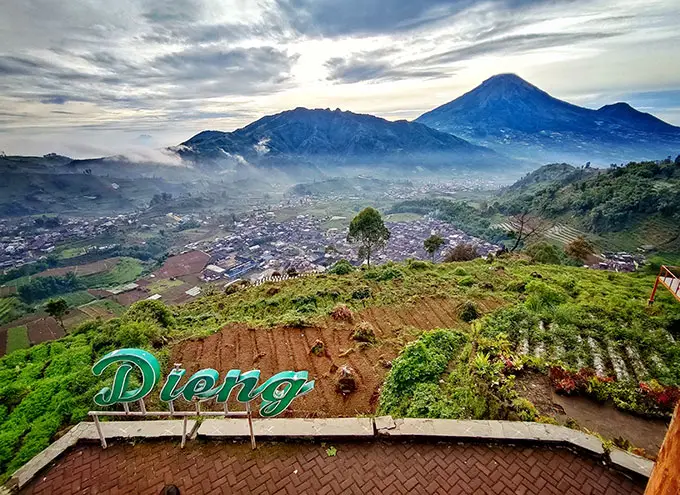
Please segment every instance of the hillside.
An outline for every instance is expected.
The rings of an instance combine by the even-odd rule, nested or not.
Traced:
[[[287,165],[302,160],[311,164],[317,164],[325,168],[333,164],[354,165],[376,163],[434,166],[464,165],[469,166],[501,166],[505,160],[493,151],[470,143],[453,135],[435,130],[421,124],[402,120],[393,122],[370,115],[334,110],[297,108],[293,110],[263,117],[243,128],[231,132],[203,131],[182,144],[175,150],[184,158],[195,161],[244,160],[249,163],[264,165]]]
[[[593,162],[604,164],[653,159],[659,156],[675,155],[680,152],[680,128],[671,125],[649,114],[637,111],[625,103],[607,105],[597,110],[577,106],[555,98],[514,74],[502,74],[490,78],[474,89],[454,100],[421,115],[416,121],[439,130],[452,133],[470,141],[512,156],[543,161]]]
[[[252,287],[229,294],[216,293],[170,309],[155,301],[136,302],[120,319],[87,322],[61,339],[14,352],[0,360],[0,470],[5,476],[43,449],[63,427],[85,419],[94,394],[111,379],[92,376],[90,364],[109,351],[125,347],[147,348],[162,359],[163,374],[179,361],[191,372],[210,366],[224,374],[228,368],[261,369],[264,377],[285,369],[308,370],[317,383],[314,392],[292,403],[289,415],[300,417],[353,416],[360,414],[391,414],[396,416],[567,422],[567,418],[526,393],[517,383],[546,383],[548,365],[562,365],[550,373],[567,374],[582,367],[595,369],[574,376],[577,384],[587,376],[595,392],[578,389],[568,391],[614,401],[619,408],[650,417],[669,417],[680,380],[680,346],[669,338],[669,333],[680,338],[680,305],[662,291],[652,309],[646,303],[654,278],[637,274],[620,274],[546,265],[532,265],[520,258],[501,258],[490,263],[484,260],[439,265],[417,261],[336,275],[329,274]],[[357,388],[345,397],[336,392],[336,369],[349,365]],[[649,443],[622,415],[614,433]],[[638,382],[654,378],[653,389],[665,391],[659,396],[638,388]],[[152,398],[146,407],[164,407]],[[177,402],[176,407],[185,409],[191,405]]]
[[[668,161],[631,163],[623,167],[602,170],[583,168],[579,169],[563,165],[547,165],[528,175],[503,192],[500,207],[506,214],[528,210],[545,217],[566,222],[609,240],[613,247],[619,246],[623,249],[632,249],[644,245],[650,245],[659,250],[675,252],[680,251],[680,164]]]

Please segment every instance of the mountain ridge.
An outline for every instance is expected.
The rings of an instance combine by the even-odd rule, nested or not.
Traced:
[[[380,161],[416,165],[445,166],[449,163],[463,164],[467,163],[478,164],[502,160],[502,156],[493,151],[471,143],[452,134],[439,131],[420,123],[405,120],[391,121],[371,115],[347,111],[299,107],[266,116],[231,132],[203,131],[177,146],[176,150],[183,158],[195,161],[240,157],[250,163],[265,164],[281,159],[303,158],[309,161],[316,161],[322,157],[338,164],[365,161]]]
[[[450,132],[470,141],[516,157],[531,158],[546,161],[580,160],[607,163],[656,158],[680,151],[680,128],[667,123],[650,114],[638,111],[626,103],[621,102],[595,109],[581,107],[559,99],[514,74],[500,74],[486,80],[478,86],[457,98],[419,116],[415,121],[445,132]]]

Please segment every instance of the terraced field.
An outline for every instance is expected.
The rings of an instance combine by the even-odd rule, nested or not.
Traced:
[[[574,228],[564,224],[558,223],[549,229],[544,235],[547,238],[565,245],[570,243],[580,236],[586,237],[586,234]],[[501,229],[507,232],[517,231],[518,227],[509,222],[502,222],[492,226],[492,227]]]

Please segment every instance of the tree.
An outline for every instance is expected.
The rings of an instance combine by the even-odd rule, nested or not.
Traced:
[[[509,251],[513,252],[521,245],[526,243],[531,239],[541,236],[551,228],[551,224],[540,217],[532,216],[526,211],[510,216],[510,223],[514,230],[508,234],[515,239],[515,243]]]
[[[436,253],[445,243],[444,239],[440,236],[436,234],[432,234],[431,236],[424,240],[424,248],[427,253],[432,257],[432,261],[434,262]]]
[[[45,310],[48,314],[56,319],[59,323],[61,327],[65,330],[63,320],[63,316],[67,313],[68,309],[68,305],[67,301],[62,298],[57,299],[50,299],[45,305]]]
[[[451,262],[470,261],[479,257],[479,255],[475,246],[471,244],[466,243],[462,243],[455,246],[447,252],[444,258],[444,262]]]
[[[384,248],[390,237],[390,232],[385,226],[381,216],[379,212],[373,208],[368,207],[363,210],[351,221],[347,237],[347,241],[351,243],[357,243],[361,245],[359,251],[359,256],[366,259],[368,266],[370,266],[371,255],[376,251]]]
[[[562,256],[560,250],[555,246],[545,241],[539,241],[528,246],[525,250],[526,254],[531,257],[532,261],[539,263],[550,264],[562,264]]]
[[[594,252],[594,248],[592,244],[586,240],[583,236],[579,236],[565,247],[565,251],[567,255],[571,257],[582,261],[586,261]]]

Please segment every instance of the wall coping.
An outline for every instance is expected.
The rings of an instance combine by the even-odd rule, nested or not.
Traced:
[[[311,438],[368,440],[389,438],[397,440],[418,439],[444,440],[491,443],[523,443],[547,446],[565,446],[599,459],[616,469],[635,476],[649,478],[654,465],[652,461],[618,449],[607,452],[598,438],[580,431],[561,426],[530,422],[404,418],[394,419],[390,415],[371,418],[333,418],[313,419],[291,418],[253,419],[253,427],[256,439],[300,439]],[[66,451],[81,441],[98,442],[99,438],[93,422],[81,422],[34,457],[14,473],[6,485],[0,488],[0,495],[6,495],[23,488],[38,474]],[[105,437],[109,439],[179,439],[182,435],[182,420],[157,420],[153,421],[113,421],[100,423]],[[190,438],[207,439],[247,438],[249,434],[247,422],[242,419],[226,418],[207,420],[198,423],[193,420],[188,421],[187,431],[191,432]]]

